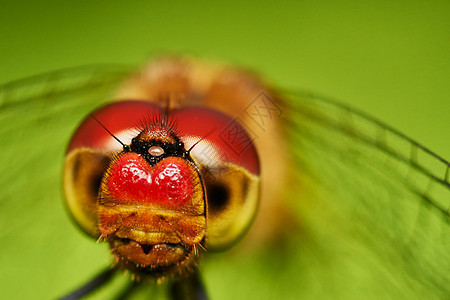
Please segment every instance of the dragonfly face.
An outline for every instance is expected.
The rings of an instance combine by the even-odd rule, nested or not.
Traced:
[[[8,297],[47,299],[69,293],[105,265],[129,271],[134,276],[159,282],[191,278],[192,270],[200,270],[212,299],[339,298],[448,298],[449,252],[450,163],[380,121],[342,104],[307,93],[275,93],[252,74],[232,68],[208,65],[185,59],[168,58],[158,60],[134,75],[115,70],[82,68],[56,72],[2,87],[0,139],[5,141],[0,158],[5,176],[0,176],[0,242],[0,256],[2,291]],[[66,206],[78,227],[94,240],[104,241],[103,246],[87,241],[73,229],[58,201],[63,158]],[[115,276],[114,280],[97,294],[100,299],[117,297],[131,283],[128,276]],[[142,285],[135,298],[147,298],[165,290],[159,285]],[[24,274],[33,274],[26,290],[22,288]],[[237,247],[218,255],[209,253],[227,249],[245,237]],[[85,118],[73,135],[74,124]]]
[[[249,228],[255,215],[259,196],[259,163],[255,147],[243,127],[230,117],[218,111],[203,107],[170,107],[170,103],[158,98],[155,104],[149,101],[119,101],[97,110],[82,123],[75,133],[68,147],[64,175],[67,204],[74,219],[81,229],[96,239],[107,240],[119,267],[129,270],[139,277],[153,278],[159,281],[167,277],[179,277],[195,268],[198,259],[203,250],[224,249],[235,243]],[[227,139],[223,130],[232,124],[240,139]],[[175,94],[177,98],[185,96]]]

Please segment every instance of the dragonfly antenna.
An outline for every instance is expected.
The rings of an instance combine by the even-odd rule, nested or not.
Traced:
[[[125,144],[110,131],[92,114],[90,116],[108,132],[114,139],[120,143],[125,151],[127,151],[129,150],[129,146]]]
[[[214,132],[217,128],[214,128],[205,135],[193,144],[187,151],[187,153],[191,153],[189,152],[198,144],[203,140],[205,139]]]

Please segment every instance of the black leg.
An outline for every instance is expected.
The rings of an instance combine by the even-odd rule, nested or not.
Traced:
[[[206,291],[201,281],[200,276],[198,271],[197,271],[187,277],[174,282],[171,287],[171,296],[173,300],[207,300],[208,298]]]
[[[67,295],[58,299],[63,300],[73,300],[80,299],[85,296],[91,293],[108,282],[109,282],[116,270],[115,268],[110,268],[109,266],[109,268],[103,271],[91,280],[76,290]]]

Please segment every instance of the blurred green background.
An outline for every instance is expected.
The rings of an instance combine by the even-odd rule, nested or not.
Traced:
[[[203,58],[223,60],[230,63],[244,65],[258,71],[276,85],[293,89],[304,88],[337,98],[369,112],[410,135],[446,158],[450,157],[450,139],[448,133],[450,123],[450,1],[374,1],[354,2],[317,1],[292,3],[226,2],[213,4],[205,1],[193,4],[177,1],[165,4],[155,1],[133,1],[132,4],[118,1],[79,1],[70,3],[61,1],[15,2],[4,2],[0,11],[0,56],[0,82],[60,68],[92,63],[126,63],[141,64],[156,54],[167,53],[190,54]]]
[[[167,3],[135,0],[132,4],[112,1],[98,2],[80,1],[73,3],[58,1],[43,1],[32,3],[3,3],[0,12],[0,37],[0,83],[56,69],[94,63],[122,63],[139,65],[157,55],[166,53],[188,55],[245,66],[260,73],[276,86],[291,89],[306,89],[336,98],[370,113],[419,141],[445,158],[450,159],[450,83],[450,3],[446,1],[425,2],[421,1],[384,1],[360,3],[353,2],[337,3],[333,1],[289,4],[279,2],[268,4],[253,2],[212,4],[208,2],[192,4],[181,2]],[[77,253],[94,253],[85,247],[98,249],[96,244],[90,243],[74,254],[63,252],[67,259],[59,264],[72,271],[75,264],[85,269],[85,261],[90,261],[102,266],[109,262],[104,246],[89,258]],[[44,270],[36,270],[37,284],[52,286]],[[67,218],[63,214],[46,219],[49,227],[54,227],[53,219]],[[62,228],[70,227],[69,236],[77,231],[67,220],[67,224],[57,223]],[[92,275],[99,267],[94,265],[84,272]],[[75,250],[78,240],[74,240],[72,244],[62,246]],[[54,257],[46,257],[44,261],[52,265]],[[249,273],[265,272],[263,266]],[[78,235],[73,238],[85,242],[85,238]],[[223,290],[230,289],[230,284],[223,284]],[[25,274],[30,269],[20,265]],[[44,249],[47,245],[32,245]],[[245,285],[245,280],[233,284]],[[14,260],[9,267],[15,267]],[[22,283],[14,282],[19,287]]]

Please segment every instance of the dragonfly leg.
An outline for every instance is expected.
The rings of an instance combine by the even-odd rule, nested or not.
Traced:
[[[205,288],[202,282],[198,271],[194,272],[187,277],[177,281],[173,282],[170,288],[170,292],[172,300],[207,300],[208,298]]]
[[[110,281],[116,271],[115,268],[108,267],[108,268],[102,271],[102,272],[79,288],[62,297],[58,298],[61,300],[73,300],[80,299],[87,295],[88,295],[105,284]]]

